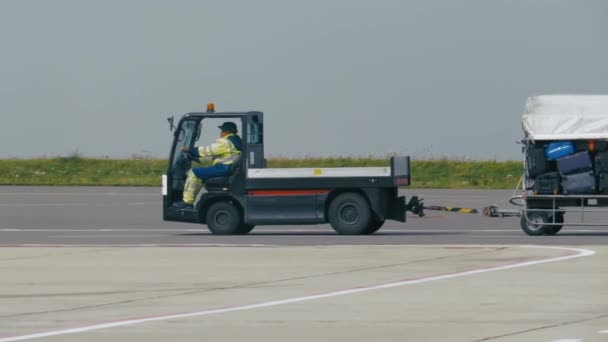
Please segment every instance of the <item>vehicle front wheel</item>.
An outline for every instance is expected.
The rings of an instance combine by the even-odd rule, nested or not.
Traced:
[[[206,224],[211,232],[216,235],[228,235],[237,234],[242,225],[242,217],[240,212],[234,204],[226,201],[223,201],[212,204],[207,211],[206,216]]]
[[[247,224],[241,224],[241,226],[237,229],[238,230],[234,233],[240,235],[245,235],[251,232],[255,227],[255,225]]]
[[[337,196],[330,204],[328,210],[328,219],[330,224],[337,233],[343,235],[356,235],[365,234],[372,221],[372,216],[370,206],[364,197],[357,193],[344,193]]]
[[[368,228],[368,229],[363,233],[369,235],[373,234],[379,230],[383,225],[385,222],[384,220],[380,221],[376,220],[372,220]]]
[[[562,212],[556,212],[555,215],[555,225],[546,225],[544,229],[545,234],[550,235],[554,235],[556,234],[562,229],[564,221],[564,213]],[[551,223],[553,222],[552,217],[550,217],[548,222]]]
[[[545,212],[539,211],[528,210],[526,214],[526,210],[521,217],[521,226],[524,232],[528,235],[533,236],[537,236],[545,234],[545,223],[549,222],[548,216]]]

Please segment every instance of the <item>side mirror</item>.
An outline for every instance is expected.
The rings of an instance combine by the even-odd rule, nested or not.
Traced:
[[[170,116],[172,117],[168,117],[167,120],[170,126],[170,131],[172,131],[177,127],[174,124],[174,116]]]

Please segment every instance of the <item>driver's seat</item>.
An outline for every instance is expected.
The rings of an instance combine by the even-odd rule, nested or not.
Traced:
[[[217,177],[208,179],[205,183],[205,189],[209,192],[225,192],[230,190],[230,186],[233,182],[234,178],[237,176],[241,169],[242,165],[241,160],[244,158],[239,158],[230,165],[230,175],[223,177]]]

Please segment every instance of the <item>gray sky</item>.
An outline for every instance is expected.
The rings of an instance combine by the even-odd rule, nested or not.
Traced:
[[[147,0],[63,1],[4,0],[0,2],[0,158],[66,155],[76,150],[87,156],[127,157],[136,153],[166,158],[171,138],[165,117],[203,109],[207,102],[214,101],[218,110],[260,110],[265,112],[266,155],[277,156],[382,155],[401,152],[419,158],[520,159],[520,149],[514,142],[521,137],[520,115],[527,95],[550,93],[608,93],[608,1],[429,1],[359,1],[347,0],[267,1],[151,1]]]

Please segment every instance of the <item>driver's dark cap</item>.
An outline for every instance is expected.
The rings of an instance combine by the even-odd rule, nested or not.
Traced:
[[[223,131],[226,132],[237,133],[237,127],[235,123],[233,122],[224,122],[221,126],[217,126]]]

